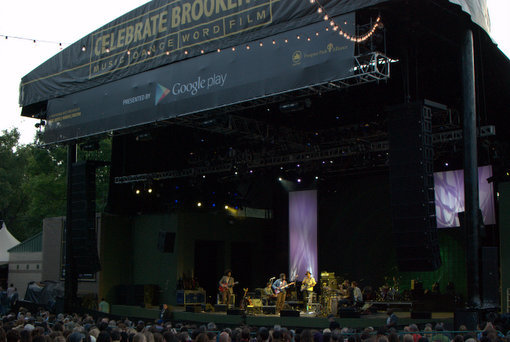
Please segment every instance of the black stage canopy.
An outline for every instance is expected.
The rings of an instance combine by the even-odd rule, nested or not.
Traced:
[[[308,1],[260,0],[184,0],[178,1],[154,0],[115,20],[78,41],[41,65],[23,78],[20,90],[20,104],[23,108],[22,115],[47,119],[44,137],[45,143],[62,142],[224,106],[349,77],[353,72],[354,42],[340,36],[332,30],[326,31],[329,22],[317,13],[317,3]],[[356,34],[354,11],[381,3],[400,2],[380,0],[322,0],[321,4],[344,32],[350,35]],[[473,21],[488,32],[490,27],[485,0],[451,0],[471,16]]]

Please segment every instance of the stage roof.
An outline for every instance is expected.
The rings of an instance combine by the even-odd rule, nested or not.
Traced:
[[[116,19],[76,42],[38,67],[21,79],[19,104],[24,107],[22,115],[31,116],[37,115],[41,106],[29,107],[35,104],[90,88],[164,65],[206,53],[256,40],[310,24],[321,20],[322,16],[317,14],[317,5],[306,1],[262,0],[257,1],[243,0],[154,0]],[[321,0],[320,2],[331,16],[347,13],[385,2],[405,3],[394,0]],[[474,22],[486,31],[490,33],[490,21],[487,8],[486,0],[450,0],[451,3],[461,6],[462,10],[469,14]]]

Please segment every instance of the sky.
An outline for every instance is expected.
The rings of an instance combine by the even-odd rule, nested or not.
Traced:
[[[9,37],[9,39],[0,36],[0,131],[18,128],[21,134],[20,143],[25,144],[32,143],[37,130],[34,126],[37,120],[20,117],[21,109],[18,104],[19,92],[19,84],[22,77],[52,56],[60,51],[59,41],[65,47],[127,12],[144,4],[148,0],[89,0],[85,1],[69,0],[21,0],[17,1],[4,1],[0,13],[0,35]],[[506,55],[510,57],[510,37],[506,19],[510,9],[510,0],[487,0],[492,24],[491,34],[494,40]],[[28,39],[15,39],[14,36]],[[55,43],[47,43],[43,41],[49,41]]]

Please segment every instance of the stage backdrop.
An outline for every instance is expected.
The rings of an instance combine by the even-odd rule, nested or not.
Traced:
[[[317,222],[317,190],[308,190],[306,191],[299,191],[289,192],[289,249],[289,279],[293,281],[297,276],[300,281],[304,276],[307,270],[318,280]]]

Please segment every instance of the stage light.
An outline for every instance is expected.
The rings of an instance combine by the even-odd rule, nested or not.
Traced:
[[[449,163],[447,162],[445,162],[445,166],[449,166]]]
[[[135,192],[136,195],[139,195],[140,193],[140,189],[136,189]]]
[[[318,180],[320,178],[317,176],[315,176],[315,180]]]
[[[200,203],[199,201],[197,204],[197,207],[201,207],[202,205],[201,201]]]
[[[201,177],[205,179],[206,177],[206,175],[204,175]]]
[[[301,183],[302,179],[301,181],[301,178],[298,178],[297,181],[299,183]]]
[[[212,205],[212,207],[215,207],[216,206],[214,202]]]
[[[148,188],[147,191],[150,195],[153,191],[152,188]]]
[[[228,204],[227,206],[226,204],[224,208],[228,210],[229,208]]]
[[[279,181],[281,182],[283,180],[282,177],[279,177],[278,180]]]

